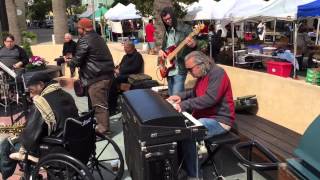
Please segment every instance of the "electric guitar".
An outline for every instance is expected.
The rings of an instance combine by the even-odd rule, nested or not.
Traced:
[[[165,50],[166,58],[164,59],[160,57],[158,57],[158,64],[160,72],[160,74],[162,78],[166,78],[167,77],[170,70],[175,68],[175,64],[174,60],[176,56],[184,47],[187,43],[186,37],[185,39],[177,46],[171,46]],[[197,24],[193,29],[193,30],[187,37],[192,37],[200,33],[201,30],[204,29],[204,24]]]

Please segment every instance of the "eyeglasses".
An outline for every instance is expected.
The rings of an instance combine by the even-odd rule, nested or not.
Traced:
[[[13,43],[15,41],[4,41],[8,43]]]
[[[203,63],[199,63],[197,64],[196,64],[189,68],[187,68],[186,67],[187,71],[191,72],[193,69],[194,68],[199,65]]]

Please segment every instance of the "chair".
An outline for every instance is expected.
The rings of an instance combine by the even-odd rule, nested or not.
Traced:
[[[221,148],[222,147],[226,145],[235,143],[239,141],[240,139],[241,138],[237,135],[237,131],[235,129],[231,129],[229,132],[216,136],[214,136],[210,138],[205,140],[205,145],[207,149],[208,153],[208,157],[206,159],[202,164],[202,166],[204,166],[210,164],[212,165],[214,169],[214,173],[215,177],[222,177],[221,173],[218,172],[214,158],[216,154]]]

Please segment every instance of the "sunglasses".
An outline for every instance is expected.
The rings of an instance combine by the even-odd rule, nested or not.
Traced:
[[[193,66],[189,68],[185,68],[187,69],[187,71],[191,72],[193,69],[194,68],[199,65],[203,64],[204,63],[199,63],[197,64],[196,64]]]

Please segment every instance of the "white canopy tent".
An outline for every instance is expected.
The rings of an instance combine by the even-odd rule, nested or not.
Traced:
[[[300,5],[306,4],[311,2],[315,0],[271,0],[267,5],[256,12],[254,13],[256,14],[251,14],[245,18],[264,17],[273,17],[278,19],[289,20],[295,20],[296,18],[297,11],[297,7]]]
[[[208,20],[215,19],[213,16],[213,12],[217,10],[216,7],[218,3],[216,1],[212,0],[199,0],[199,2],[195,2],[191,4],[191,5],[187,7],[187,14],[184,18],[184,20],[188,21],[197,20]]]
[[[225,11],[223,19],[229,19],[232,21],[239,21],[244,19],[249,16],[257,14],[259,10],[267,6],[270,2],[269,2],[262,0],[239,0],[235,1],[231,8],[226,12]]]
[[[141,16],[137,14],[140,13],[136,10],[136,6],[134,4],[130,3],[129,5],[125,6],[123,4],[119,3],[117,5],[110,9],[109,10],[104,16],[106,19],[111,20],[116,20],[120,21],[122,20],[137,19],[141,18]]]
[[[124,4],[119,3],[117,4],[112,8],[108,10],[108,11],[104,16],[105,18],[109,20],[113,20],[117,18],[119,12],[120,12],[127,7],[123,5]]]

